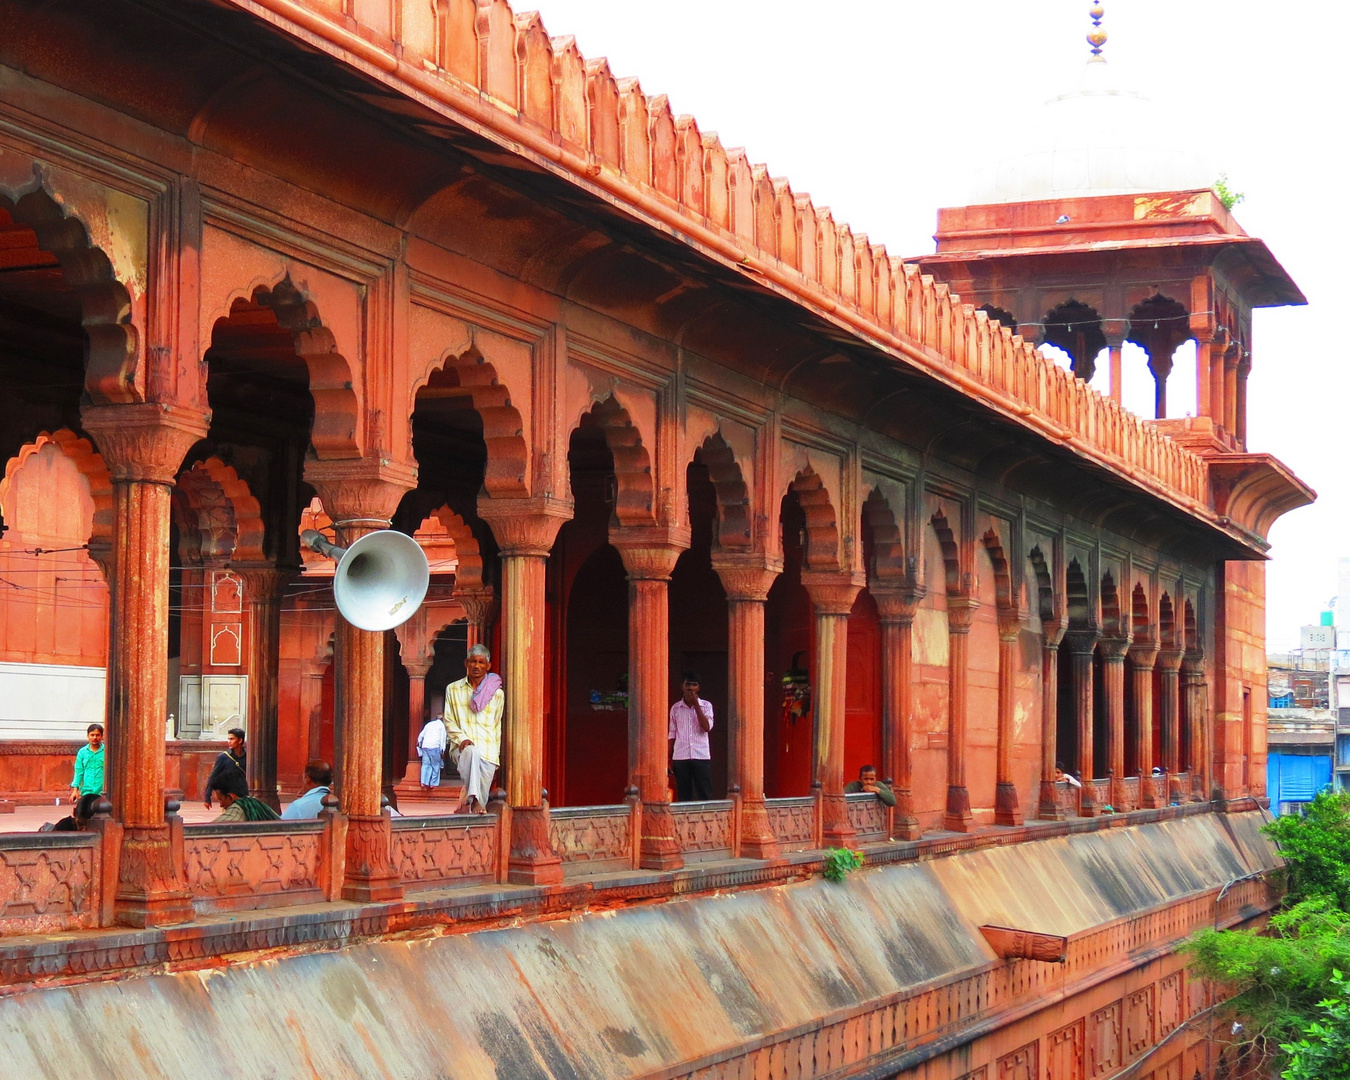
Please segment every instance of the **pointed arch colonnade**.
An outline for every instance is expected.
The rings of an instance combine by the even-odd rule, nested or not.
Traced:
[[[550,827],[546,778],[568,779],[556,748],[590,686],[569,686],[562,546],[620,565],[627,596],[613,653],[627,677],[624,780],[641,804],[641,863],[671,869],[683,859],[666,780],[666,716],[680,667],[692,655],[726,686],[721,712],[729,791],[740,800],[740,851],[769,858],[779,850],[772,798],[818,795],[824,840],[841,845],[854,836],[844,784],[858,764],[876,764],[896,785],[893,836],[1011,824],[1064,809],[1049,778],[1068,729],[1086,782],[1106,777],[1117,809],[1134,799],[1127,768],[1159,759],[1149,735],[1157,714],[1167,767],[1204,772],[1221,757],[1225,798],[1262,794],[1261,742],[1250,716],[1212,737],[1204,686],[1213,663],[1214,550],[1174,559],[1064,505],[1031,496],[935,435],[928,451],[914,450],[905,424],[927,422],[931,407],[881,420],[864,369],[842,354],[816,355],[772,383],[746,365],[773,350],[751,339],[713,361],[731,328],[695,304],[673,329],[657,308],[682,292],[664,279],[630,312],[605,313],[621,282],[592,287],[593,249],[555,237],[506,277],[421,236],[436,224],[416,217],[406,231],[205,153],[192,185],[83,172],[72,156],[51,155],[19,192],[1,188],[0,315],[24,364],[5,363],[7,461],[46,441],[74,461],[89,494],[89,553],[108,582],[108,725],[114,812],[123,832],[116,905],[121,920],[143,925],[184,920],[192,912],[165,812],[165,716],[171,639],[250,656],[251,786],[275,799],[278,744],[317,745],[278,727],[284,705],[313,713],[313,669],[330,649],[322,624],[282,679],[277,662],[289,587],[316,572],[295,538],[316,497],[339,545],[390,525],[413,534],[434,518],[459,562],[453,596],[478,633],[496,642],[507,698],[502,774],[511,821],[510,878],[540,884],[562,879]],[[412,727],[437,615],[390,636],[359,632],[331,614],[338,791],[346,833],[345,895],[360,900],[399,896],[382,794],[388,677],[396,648],[414,682]],[[1067,410],[1067,383],[936,288],[894,264],[911,295],[894,331],[931,352],[1040,403]],[[1205,466],[1084,398],[1118,429],[1111,454],[1135,453],[1200,492]],[[684,616],[679,658],[672,653],[672,581],[698,581],[704,616]],[[170,589],[210,596],[191,621]],[[875,286],[860,250],[834,263]],[[1141,590],[1142,616],[1122,615],[1116,598]]]

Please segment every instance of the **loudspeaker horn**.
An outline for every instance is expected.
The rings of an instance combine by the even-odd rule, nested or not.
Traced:
[[[394,530],[380,530],[366,534],[345,549],[332,544],[320,532],[310,529],[301,534],[301,542],[311,549],[337,561],[333,587],[337,609],[349,623],[363,630],[382,631],[399,626],[416,612],[425,597],[429,584],[429,567],[425,553],[412,537]]]

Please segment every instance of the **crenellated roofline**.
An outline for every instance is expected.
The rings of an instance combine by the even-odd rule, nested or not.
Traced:
[[[1214,509],[1206,461],[1046,358],[1028,341],[963,301],[945,285],[851,229],[736,148],[724,148],[715,133],[702,133],[693,117],[674,115],[665,96],[647,96],[636,79],[615,77],[605,59],[584,59],[571,37],[549,37],[537,12],[515,14],[505,0],[441,0],[437,3],[336,4],[333,0],[227,0],[311,47],[323,51],[512,153],[560,176],[630,215],[823,318],[891,358],[967,395],[1011,421],[1222,532],[1255,557],[1263,548]]]

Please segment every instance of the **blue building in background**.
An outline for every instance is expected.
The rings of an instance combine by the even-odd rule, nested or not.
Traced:
[[[1332,759],[1329,747],[1320,750],[1315,747],[1283,747],[1277,752],[1272,748],[1267,761],[1267,790],[1272,812],[1278,814],[1298,811],[1298,804],[1309,802],[1318,792],[1332,784]]]

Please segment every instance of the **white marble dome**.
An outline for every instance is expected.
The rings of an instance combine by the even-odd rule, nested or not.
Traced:
[[[1202,149],[1195,146],[1194,132],[1182,114],[1164,109],[1138,92],[1120,88],[1105,60],[1095,59],[1086,64],[1078,88],[1047,101],[1031,123],[1019,149],[977,171],[969,203],[974,204],[1018,202],[1061,198],[1210,188],[1218,175]]]

